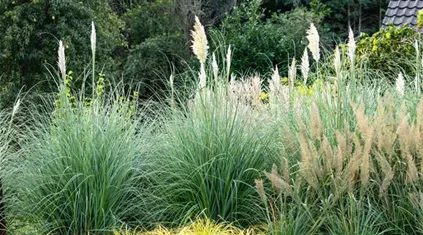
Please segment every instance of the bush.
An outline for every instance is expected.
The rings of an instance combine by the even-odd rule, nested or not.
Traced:
[[[407,25],[399,27],[392,25],[385,28],[382,28],[371,36],[366,34],[362,34],[357,44],[357,63],[362,63],[368,65],[370,69],[375,69],[380,71],[387,75],[387,77],[391,77],[395,78],[401,72],[408,74],[414,74],[416,67],[416,50],[414,46],[415,41],[419,40],[420,36],[414,29]]]
[[[273,14],[270,18],[266,19],[263,8],[261,9],[259,0],[251,0],[240,4],[240,7],[235,7],[231,13],[227,15],[219,28],[225,39],[227,44],[233,45],[234,51],[234,57],[232,69],[237,72],[245,72],[249,70],[257,71],[261,74],[266,74],[276,65],[281,65],[280,68],[286,68],[286,65],[290,64],[290,59],[294,57],[300,58],[306,45],[305,40],[306,32],[311,22],[319,22],[322,16],[304,8],[298,8],[286,13]],[[284,72],[288,71],[283,69]]]
[[[152,37],[147,39],[143,42],[135,46],[132,50],[125,65],[125,80],[140,83],[140,92],[143,97],[149,97],[155,95],[162,95],[165,90],[167,82],[171,74],[177,72],[176,69],[182,67],[180,62],[183,52],[183,48],[185,43],[182,34],[176,33],[172,35]]]
[[[124,65],[125,75],[125,80],[130,80],[141,83],[141,88],[140,92],[143,97],[149,97],[156,95],[164,90],[166,83],[172,73],[176,73],[183,68],[181,61],[186,57],[187,48],[182,26],[179,19],[175,13],[175,7],[173,2],[169,0],[147,1],[143,0],[132,9],[124,15],[128,30],[128,42],[131,49]]]

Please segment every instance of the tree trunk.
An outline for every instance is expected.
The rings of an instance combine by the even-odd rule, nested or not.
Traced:
[[[0,181],[0,235],[6,235],[6,221],[4,209],[4,202],[3,198],[4,198],[3,192],[3,188],[1,178]]]

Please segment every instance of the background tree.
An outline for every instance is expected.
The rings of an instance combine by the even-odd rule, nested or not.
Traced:
[[[90,27],[91,21],[95,21],[98,35],[98,63],[107,71],[112,71],[117,62],[113,59],[116,48],[126,46],[120,31],[123,27],[123,23],[112,10],[105,0],[86,0],[76,2],[72,0],[31,0],[9,1],[2,0],[0,6],[0,53],[1,86],[5,94],[5,89],[18,91],[21,87],[31,87],[40,81],[51,80],[46,73],[45,65],[50,65],[56,69],[56,61],[58,40],[63,40],[66,46],[68,68],[78,75],[83,73],[90,59]],[[48,84],[43,84],[43,88],[50,91]]]
[[[309,27],[311,22],[319,22],[323,19],[325,10],[325,6],[318,3],[307,7],[299,7],[287,12],[281,13],[274,12],[267,18],[264,10],[261,5],[261,1],[257,0],[253,0],[242,4],[234,9],[222,22],[220,29],[226,42],[234,47],[234,58],[232,66],[234,71],[243,72],[249,71],[264,74],[268,73],[276,65],[280,65],[281,72],[286,72],[287,66],[292,58],[301,56],[307,43],[305,40],[306,31]],[[317,9],[322,12],[316,12]]]
[[[145,0],[139,2],[126,12],[123,17],[126,23],[126,39],[129,47],[129,51],[124,63],[124,77],[126,81],[141,83],[141,95],[146,98],[159,93],[163,91],[171,73],[183,70],[183,61],[188,60],[190,55],[188,42],[184,36],[184,27],[180,19],[176,13],[176,9],[173,0],[163,0],[149,1]]]

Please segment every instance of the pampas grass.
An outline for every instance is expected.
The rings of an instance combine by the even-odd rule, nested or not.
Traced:
[[[161,131],[162,135],[158,141],[159,149],[151,158],[157,168],[153,170],[158,187],[156,193],[163,199],[157,203],[156,211],[162,211],[163,220],[169,222],[175,221],[182,222],[199,216],[203,216],[219,221],[223,220],[243,224],[248,224],[262,219],[264,215],[260,211],[259,201],[252,186],[258,175],[257,169],[263,170],[276,160],[272,142],[275,133],[270,126],[266,125],[266,118],[257,112],[253,112],[249,107],[253,103],[239,95],[254,94],[249,92],[234,84],[230,87],[239,87],[229,89],[233,95],[226,96],[226,89],[224,83],[220,82],[213,90],[205,90],[198,93],[190,103],[188,109],[172,111],[172,115],[164,118]],[[251,90],[255,86],[250,85]]]
[[[349,28],[349,32],[348,43],[348,54],[350,61],[351,65],[354,66],[355,62],[355,52],[357,47],[356,44],[354,36],[354,34],[351,28]]]
[[[66,79],[66,64],[65,53],[65,49],[63,45],[63,43],[60,39],[59,43],[58,58],[58,67],[61,74],[62,80],[65,81]]]
[[[207,38],[204,27],[201,23],[198,17],[196,15],[195,20],[194,28],[191,32],[192,40],[192,48],[193,52],[196,56],[200,63],[200,71],[199,76],[200,80],[199,87],[203,89],[206,85],[207,80],[206,76],[205,67],[205,63],[207,58],[208,52],[208,47],[209,49]]]
[[[309,76],[310,69],[308,53],[307,48],[305,48],[301,61],[301,71],[303,78],[303,83],[305,87],[307,85],[307,81]]]
[[[307,31],[307,38],[309,43],[308,46],[309,49],[312,54],[313,58],[316,61],[314,62],[319,62],[320,58],[320,44],[319,46],[320,41],[319,34],[317,30],[317,29],[313,23],[311,23],[310,27]]]
[[[396,81],[396,90],[400,96],[404,96],[405,92],[405,82],[404,77],[402,73],[400,73],[397,78]]]
[[[292,60],[292,61],[291,65],[289,69],[289,84],[291,91],[292,91],[295,85],[296,76],[297,72],[296,61],[294,57]]]
[[[141,143],[141,139],[145,132],[141,124],[141,120],[131,115],[126,104],[118,101],[119,97],[108,100],[93,102],[92,106],[86,106],[84,102],[77,100],[73,108],[66,100],[66,96],[62,95],[61,106],[55,110],[53,117],[36,116],[35,124],[32,128],[25,130],[25,134],[22,138],[22,158],[16,166],[21,172],[8,182],[9,186],[20,193],[19,202],[14,209],[14,216],[21,220],[30,222],[32,227],[38,229],[38,233],[83,234],[109,230],[125,221],[129,223],[140,217],[144,212],[145,207],[143,203],[141,183],[143,179],[135,166],[141,161],[140,156],[143,151]]]
[[[342,79],[340,78],[341,76],[341,57],[340,53],[339,48],[340,47],[336,46],[334,54],[334,66],[336,73],[337,80],[338,79]]]

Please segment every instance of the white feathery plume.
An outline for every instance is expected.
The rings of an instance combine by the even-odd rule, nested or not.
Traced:
[[[208,43],[204,27],[197,16],[195,16],[195,19],[194,30],[191,31],[192,41],[192,46],[193,52],[196,56],[199,61],[204,64],[207,58],[208,50]]]
[[[336,75],[338,79],[340,78],[341,64],[341,60],[340,51],[338,46],[336,46],[334,58],[334,65],[336,73]]]
[[[251,79],[251,91],[254,99],[256,99],[260,96],[261,90],[261,81],[260,76],[256,75]]]
[[[61,73],[61,75],[64,82],[66,78],[66,66],[65,53],[65,49],[62,41],[60,39],[59,43],[58,56],[58,66]]]
[[[15,104],[14,104],[12,112],[12,117],[16,115],[15,114],[18,112],[21,102],[21,101],[19,98]]]
[[[205,63],[207,58],[208,50],[208,43],[206,35],[205,30],[198,17],[196,15],[195,18],[194,30],[191,31],[192,41],[192,49],[197,58],[200,62],[200,71],[199,75],[200,81],[199,83],[200,89],[205,87],[206,85],[206,80]]]
[[[90,39],[91,43],[91,47],[92,53],[95,53],[96,47],[96,31],[95,26],[93,21],[91,27],[92,28],[91,31],[91,35]]]
[[[215,53],[213,53],[212,58],[212,68],[214,76],[216,83],[218,80],[218,74],[219,70],[216,58]]]
[[[230,75],[231,61],[232,57],[232,53],[231,46],[229,46],[228,49],[226,57],[226,63],[227,77],[231,76]]]
[[[200,80],[199,87],[200,85],[200,89],[206,87],[207,80],[206,76],[205,67],[203,63],[201,63],[200,71],[199,76]]]
[[[400,73],[396,81],[396,89],[398,93],[400,96],[404,96],[405,92],[405,81],[402,73]]]
[[[351,64],[354,64],[354,62],[356,47],[357,47],[356,44],[354,36],[354,34],[351,28],[349,28],[349,34],[348,49],[348,53],[350,60]]]
[[[170,85],[172,90],[173,90],[174,84],[174,76],[172,73],[170,76]]]
[[[291,91],[294,87],[296,78],[296,74],[297,70],[295,56],[292,60],[292,62],[288,72],[289,78],[289,85],[291,89]]]
[[[320,60],[320,53],[319,40],[320,42],[319,35],[317,29],[313,23],[311,23],[310,27],[307,31],[307,36],[306,36],[309,42],[308,47],[312,54],[314,60],[317,62]]]
[[[281,84],[278,68],[277,66],[276,66],[271,77],[271,81],[269,81],[269,90],[272,92],[276,92],[280,90]]]
[[[301,65],[301,70],[303,78],[304,85],[308,84],[307,83],[308,78],[310,69],[309,66],[309,60],[307,48],[305,48],[302,58]]]

